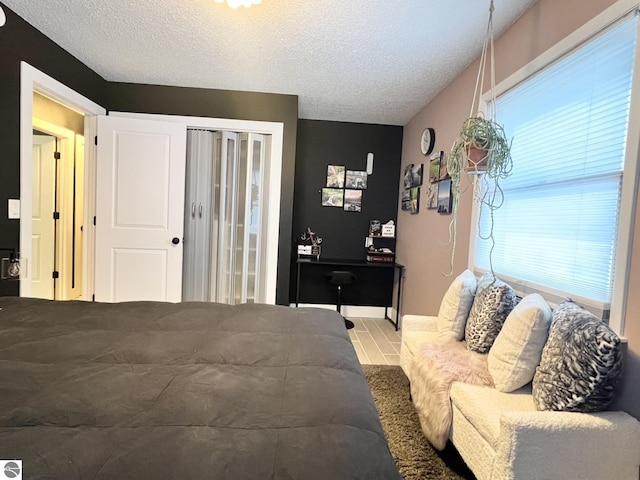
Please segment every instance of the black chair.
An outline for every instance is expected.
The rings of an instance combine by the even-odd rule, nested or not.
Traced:
[[[337,286],[336,309],[341,315],[341,297],[342,287],[353,283],[358,278],[352,271],[335,270],[327,273],[327,277],[330,284]],[[345,322],[346,329],[351,329],[355,326],[353,322],[343,317]]]

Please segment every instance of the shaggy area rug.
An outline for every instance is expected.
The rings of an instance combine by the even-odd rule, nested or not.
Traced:
[[[417,413],[409,398],[410,392],[408,380],[399,366],[374,365],[362,365],[367,379],[393,456],[400,472],[405,480],[441,479],[446,480],[453,479],[476,480],[472,473],[464,463],[453,445],[449,443],[441,453],[433,449],[422,433]]]

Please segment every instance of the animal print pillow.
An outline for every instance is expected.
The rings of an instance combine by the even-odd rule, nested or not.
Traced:
[[[493,344],[507,317],[517,302],[515,293],[511,287],[502,281],[496,278],[490,273],[485,273],[478,282],[476,294],[465,328],[465,337],[468,349],[481,353],[487,353]]]
[[[555,308],[547,342],[543,350],[541,362],[536,371],[533,381],[533,398],[537,410],[551,410],[589,412],[604,410],[612,401],[621,375],[622,363],[622,355],[619,336],[595,316],[568,298]]]

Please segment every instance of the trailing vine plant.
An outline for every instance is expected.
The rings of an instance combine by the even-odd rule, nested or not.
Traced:
[[[464,172],[478,175],[474,191],[474,201],[480,202],[480,221],[485,207],[490,213],[490,227],[488,232],[479,232],[480,239],[492,241],[489,253],[489,267],[495,279],[492,261],[492,254],[495,246],[494,229],[494,212],[504,204],[504,193],[500,186],[500,180],[507,178],[511,173],[513,165],[511,155],[511,143],[507,140],[503,127],[496,122],[495,71],[492,18],[494,9],[493,0],[491,0],[487,33],[483,47],[470,115],[463,123],[459,136],[454,143],[447,161],[447,169],[451,178],[452,200],[452,217],[449,227],[449,241],[452,245],[450,264],[450,271],[447,276],[453,273],[457,233],[457,218],[461,188],[461,179]],[[473,115],[477,99],[480,103],[480,94],[483,89],[487,54],[490,48],[490,77],[491,81],[490,98],[487,102],[487,118],[478,104],[477,114]]]

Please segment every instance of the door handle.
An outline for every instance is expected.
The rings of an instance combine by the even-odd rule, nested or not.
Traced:
[[[180,243],[180,239],[178,237],[174,237],[172,240],[172,244],[177,245]]]
[[[199,206],[199,217],[202,218],[203,216],[203,206],[201,203]]]
[[[192,204],[191,210],[192,218],[195,218],[196,214],[196,205],[194,201]]]

